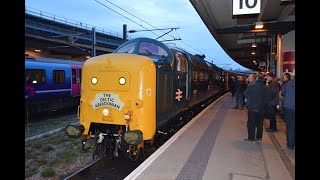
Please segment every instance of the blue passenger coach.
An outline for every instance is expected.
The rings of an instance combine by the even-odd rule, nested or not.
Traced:
[[[37,113],[46,111],[62,109],[68,107],[75,107],[79,104],[81,71],[83,62],[67,60],[47,58],[32,57],[26,56],[25,59],[25,103],[26,113],[29,115],[33,113]]]

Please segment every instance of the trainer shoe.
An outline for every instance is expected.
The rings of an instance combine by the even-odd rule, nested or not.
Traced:
[[[256,143],[256,141],[255,140],[245,139],[244,140],[244,141],[248,141],[252,143]]]
[[[257,142],[260,143],[262,142],[262,139],[257,139]]]

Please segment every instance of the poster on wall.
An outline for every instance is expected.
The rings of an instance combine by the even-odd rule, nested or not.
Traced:
[[[295,75],[295,51],[286,51],[288,52],[283,52],[282,56],[283,62],[282,60],[283,73],[286,72],[288,72],[294,75]]]

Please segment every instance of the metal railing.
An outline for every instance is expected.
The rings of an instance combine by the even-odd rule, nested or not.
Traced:
[[[25,28],[29,28],[25,30],[27,31],[34,30],[34,31],[41,32],[43,35],[50,34],[51,37],[62,35],[67,37],[68,36],[74,34],[74,36],[78,37],[78,38],[86,41],[90,43],[91,43],[92,39],[91,35],[87,34],[82,34],[74,30],[63,28],[52,25],[44,24],[45,23],[35,22],[36,21],[26,19],[25,22]],[[122,39],[118,39],[118,40],[110,38],[105,37],[97,36],[97,42],[99,43],[111,45],[118,46],[122,43]]]
[[[92,25],[85,23],[58,16],[57,16],[54,14],[53,14],[39,10],[25,6],[25,13],[53,21],[73,26],[91,31],[94,26],[97,33],[98,32],[105,34],[122,38],[122,33],[120,33],[110,30]],[[127,38],[130,39],[130,37]]]

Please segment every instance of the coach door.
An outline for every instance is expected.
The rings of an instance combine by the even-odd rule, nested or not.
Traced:
[[[71,92],[71,96],[79,96],[80,94],[80,75],[81,67],[76,65],[71,65],[71,90],[72,88]]]

